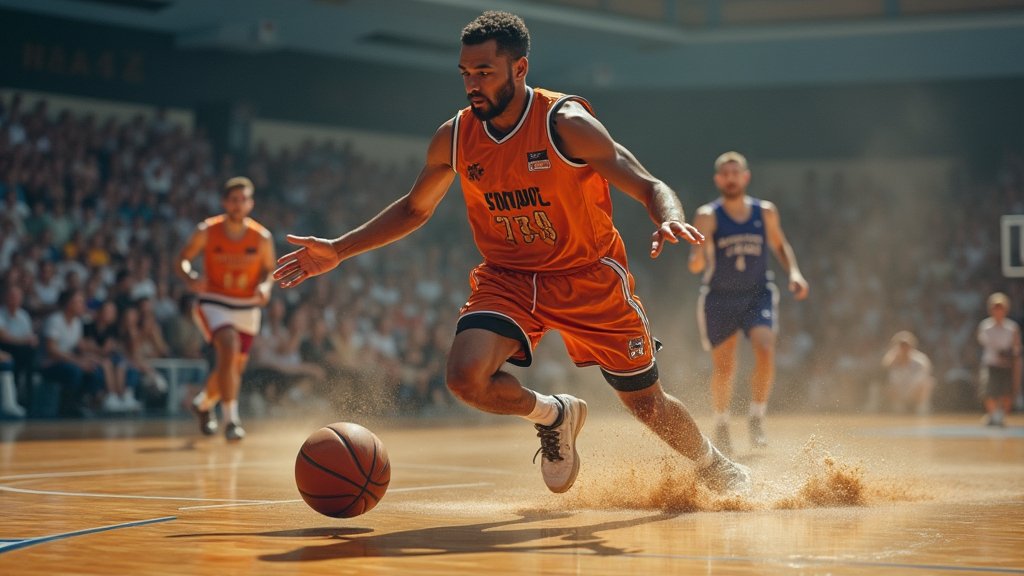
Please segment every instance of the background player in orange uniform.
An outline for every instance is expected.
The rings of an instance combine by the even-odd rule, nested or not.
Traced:
[[[216,360],[205,390],[196,397],[193,404],[199,417],[201,431],[207,435],[215,435],[218,425],[212,409],[222,400],[226,420],[225,435],[230,442],[240,440],[246,435],[240,424],[237,399],[252,340],[259,331],[262,307],[269,301],[272,285],[271,272],[276,264],[271,232],[249,217],[254,205],[254,186],[247,177],[234,177],[226,183],[223,190],[224,214],[202,221],[181,252],[178,272],[198,296],[195,314],[197,321],[206,338],[214,345]],[[201,273],[192,267],[191,260],[203,253],[203,267]]]
[[[597,365],[628,409],[677,451],[696,462],[701,480],[716,489],[747,490],[750,471],[724,457],[701,433],[683,405],[662,389],[654,360],[655,345],[627,267],[623,243],[612,222],[608,181],[646,206],[657,228],[652,237],[651,256],[656,258],[665,242],[701,243],[702,236],[685,221],[682,206],[672,189],[646,171],[629,151],[614,141],[583,99],[527,86],[529,34],[520,17],[504,12],[486,12],[464,28],[459,66],[470,105],[438,129],[430,142],[425,165],[411,191],[362,226],[335,239],[289,236],[289,241],[302,247],[280,259],[275,276],[285,288],[332,269],[344,260],[402,238],[428,220],[458,174],[476,244],[485,260],[471,275],[472,295],[462,310],[448,361],[446,383],[454,394],[469,405],[491,413],[522,416],[535,424],[541,441],[542,471],[549,490],[562,493],[571,487],[580,468],[574,441],[586,418],[586,403],[569,395],[546,396],[528,389],[501,367],[506,361],[529,366],[534,346],[548,329],[559,330],[576,365]]]

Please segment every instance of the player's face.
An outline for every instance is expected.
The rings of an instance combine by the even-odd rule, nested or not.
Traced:
[[[734,198],[740,196],[745,193],[750,180],[750,172],[739,164],[735,162],[727,162],[721,166],[715,174],[714,179],[716,186],[724,197],[729,198]]]
[[[993,319],[1000,321],[1004,320],[1007,315],[1007,311],[1006,307],[1001,304],[996,304],[990,308],[990,313]]]
[[[473,113],[478,119],[486,121],[499,116],[506,110],[516,93],[516,78],[525,75],[525,58],[521,58],[513,63],[509,55],[498,53],[496,40],[490,40],[484,43],[475,45],[463,45],[460,57],[459,67],[468,99]]]
[[[223,198],[222,204],[226,214],[231,221],[240,221],[247,217],[252,211],[254,204],[252,192],[243,187],[236,187],[227,193]]]

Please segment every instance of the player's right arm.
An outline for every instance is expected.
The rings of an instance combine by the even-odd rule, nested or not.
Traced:
[[[430,142],[425,163],[411,190],[364,224],[334,239],[288,235],[288,241],[301,247],[277,259],[278,268],[274,272],[273,278],[284,288],[295,286],[310,278],[327,272],[338,266],[342,261],[401,239],[427,222],[448,190],[455,177],[451,162],[451,150],[453,134],[452,121],[448,121],[436,131]]]
[[[196,293],[203,292],[206,288],[206,280],[192,265],[192,260],[199,255],[206,245],[207,237],[207,224],[204,221],[197,226],[197,228],[179,254],[179,265],[175,270],[178,276],[184,280],[191,291]]]
[[[711,257],[711,252],[713,249],[713,242],[706,242],[700,245],[691,245],[688,261],[688,267],[691,273],[698,274],[704,272]],[[692,223],[700,232],[706,238],[712,238],[716,228],[716,221],[714,217],[714,208],[709,204],[705,204],[698,208],[696,212]]]

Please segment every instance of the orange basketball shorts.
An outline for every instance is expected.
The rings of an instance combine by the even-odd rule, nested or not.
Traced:
[[[570,357],[577,366],[599,366],[610,383],[618,389],[641,389],[657,380],[654,358],[654,341],[651,336],[645,310],[634,292],[634,280],[624,263],[625,259],[608,256],[591,265],[566,273],[554,273],[514,271],[485,263],[478,266],[470,274],[471,297],[461,310],[458,332],[469,328],[483,328],[520,341],[523,348],[508,361],[523,367],[532,363],[532,351],[547,331],[554,329],[560,332]]]

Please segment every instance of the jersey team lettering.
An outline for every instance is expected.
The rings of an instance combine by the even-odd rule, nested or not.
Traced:
[[[544,200],[539,187],[531,187],[523,189],[518,189],[510,191],[492,192],[488,192],[483,195],[490,211],[507,211],[516,210],[521,208],[541,206],[546,207],[551,205],[550,202]]]

